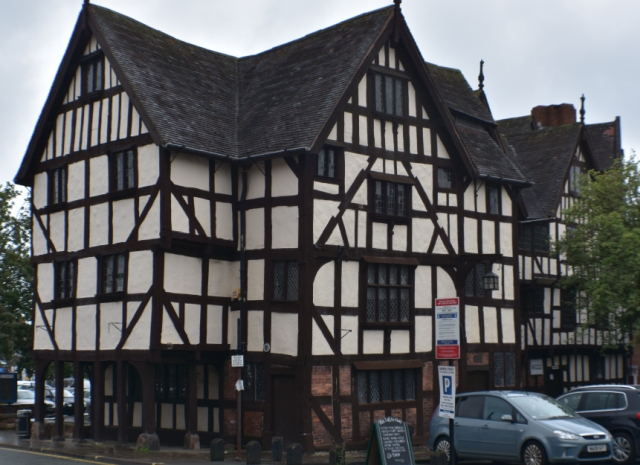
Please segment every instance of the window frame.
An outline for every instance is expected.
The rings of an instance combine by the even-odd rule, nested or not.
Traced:
[[[55,262],[54,263],[54,299],[60,301],[75,299],[77,279],[77,260],[60,260]]]
[[[138,165],[137,160],[138,156],[137,151],[135,146],[113,151],[111,151],[109,158],[109,192],[113,195],[125,195],[133,192],[137,188],[138,182]],[[121,188],[118,188],[119,177],[118,174],[118,164],[119,156],[123,156],[122,160],[125,165],[122,170],[126,170],[126,155],[130,153],[131,169],[131,185],[126,185]],[[123,182],[129,178],[124,174]]]
[[[316,156],[316,159],[314,171],[314,176],[322,180],[323,182],[328,181],[332,181],[336,182],[342,180],[344,171],[343,168],[344,152],[344,148],[329,144],[325,144]],[[325,163],[326,168],[322,174],[320,171],[320,160],[321,154],[326,151],[333,152],[335,157],[334,164],[334,176],[329,175],[328,170],[329,163]]]
[[[266,402],[266,385],[265,368],[263,362],[246,362],[244,370],[244,374],[246,382],[245,391],[245,400],[252,402]],[[260,370],[262,374],[259,375]]]
[[[577,298],[578,296],[576,288],[570,288],[568,289],[561,289],[560,296],[560,326],[564,329],[574,329],[578,326],[577,317]],[[571,314],[573,321],[568,323],[569,318]]]
[[[486,202],[487,200],[486,209],[487,213],[491,215],[501,215],[501,186],[494,184],[486,184]],[[492,210],[492,192],[495,193],[495,204],[496,210],[494,213]]]
[[[97,94],[101,92],[105,89],[105,83],[106,79],[105,72],[106,69],[103,51],[97,51],[84,58],[81,64],[81,97],[89,96]],[[98,64],[101,71],[99,81],[96,81],[95,69]],[[88,72],[93,69],[92,80],[92,85],[89,87],[89,77]]]
[[[355,391],[357,406],[372,406],[381,404],[406,403],[417,402],[418,388],[416,388],[416,383],[419,378],[415,368],[402,368],[399,369],[355,370]],[[377,400],[372,400],[372,383],[377,381],[378,387],[378,396]],[[401,380],[401,386],[398,393],[396,382],[396,374],[400,372]],[[389,383],[388,388],[389,398],[386,400],[384,394],[386,390],[384,385],[385,377]],[[361,389],[364,385],[360,383],[365,383],[366,399],[361,396]],[[410,376],[408,372],[412,372]]]
[[[363,284],[362,289],[361,324],[367,326],[402,327],[411,325],[415,319],[414,316],[414,302],[413,298],[415,283],[415,266],[406,264],[378,263],[363,262],[361,267],[362,279]],[[386,289],[385,295],[386,299],[386,319],[380,319],[380,290]],[[396,289],[397,315],[397,320],[391,320],[391,291]],[[374,294],[375,316],[374,320],[369,320],[369,289],[373,289]],[[406,291],[408,295],[408,314],[407,318],[403,320],[402,315],[402,291]],[[396,284],[389,284],[391,267],[396,267]],[[401,284],[401,273],[404,266],[407,270],[407,284]],[[375,267],[375,283],[369,283],[369,274],[371,267]],[[385,279],[386,283],[380,283],[380,269],[385,268]]]
[[[371,99],[369,108],[371,108],[374,114],[387,119],[405,120],[408,116],[408,87],[409,77],[401,76],[388,70],[381,68],[377,68],[369,73],[370,77],[369,82],[371,91],[370,96]],[[391,106],[392,112],[387,112],[387,91],[386,87],[388,82],[393,82],[392,93],[392,101]],[[402,104],[401,115],[397,111],[397,92],[399,88],[402,94],[401,99]],[[382,108],[379,107],[378,92],[378,76],[382,87],[381,92],[381,101]]]
[[[484,283],[483,278],[487,271],[487,267],[485,263],[476,263],[465,278],[465,285],[464,289],[466,298],[479,298],[483,299],[488,298],[492,298],[492,291],[488,291],[484,289]],[[473,293],[469,294],[468,292],[470,280],[473,287]]]
[[[297,260],[273,260],[272,265],[273,279],[272,296],[272,300],[282,302],[296,302],[299,298],[299,265]],[[276,266],[281,263],[284,263],[283,280],[283,285],[282,298],[278,298],[276,294],[277,283],[276,282],[277,277],[276,270]],[[296,293],[295,298],[289,298],[289,279],[290,267],[293,263],[297,266],[295,267],[296,279]]]
[[[550,244],[549,223],[542,224],[536,224],[533,226],[532,243],[533,247],[533,251],[537,253],[541,253],[545,254],[550,252]],[[544,236],[544,244],[538,242],[538,239]],[[547,231],[544,234],[540,232],[543,228]]]
[[[373,219],[377,219],[390,220],[404,222],[410,221],[412,212],[412,201],[411,197],[413,184],[409,182],[405,183],[394,180],[380,179],[371,175],[369,185],[369,197],[370,213]],[[389,214],[389,186],[394,186],[393,192],[394,200],[393,214]],[[400,206],[399,186],[402,186],[404,202],[404,213],[400,215],[398,212]],[[378,182],[382,190],[382,212],[378,212],[378,195],[377,190]]]
[[[115,253],[101,256],[99,261],[100,267],[99,276],[100,280],[99,295],[106,296],[119,296],[126,293],[128,276],[128,253]],[[105,268],[107,264],[107,262],[112,259],[114,260],[112,269],[110,271],[112,274],[111,280],[112,284],[112,290],[108,290],[106,287],[107,272]],[[122,259],[123,266],[122,275],[122,289],[118,290],[116,285],[118,272],[116,260]]]
[[[583,173],[582,169],[579,165],[572,164],[569,168],[568,179],[569,189],[569,193],[576,196],[580,196],[580,182],[579,178]]]
[[[48,173],[48,182],[49,186],[48,193],[48,206],[53,207],[67,204],[68,194],[68,176],[67,165],[51,169]],[[56,186],[60,186],[61,184],[62,188],[56,190]]]
[[[188,370],[186,364],[171,364],[164,363],[160,364],[156,364],[155,371],[154,388],[156,400],[163,401],[166,403],[183,403],[187,399]],[[175,369],[175,380],[170,379],[171,373],[169,373],[170,369]],[[175,390],[175,394],[170,393],[173,388]],[[159,387],[159,382],[163,385]]]
[[[437,191],[442,192],[448,192],[452,193],[456,192],[456,186],[457,184],[455,176],[455,172],[453,168],[445,166],[437,166],[435,171],[436,179],[436,187]],[[441,180],[441,173],[448,173],[447,178],[449,178],[450,184],[449,186],[444,186],[440,184]]]
[[[521,312],[531,315],[544,315],[544,302],[545,294],[543,286],[529,286],[521,288],[520,299]],[[532,303],[531,305],[523,305],[523,301],[529,297]],[[539,306],[539,311],[535,310],[538,308],[538,300],[540,301]]]

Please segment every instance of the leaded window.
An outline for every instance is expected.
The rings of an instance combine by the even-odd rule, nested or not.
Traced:
[[[494,352],[494,387],[508,387],[515,386],[515,373],[516,369],[515,364],[515,352]]]
[[[534,287],[522,288],[520,296],[521,298],[521,308],[523,312],[527,313],[531,313],[540,314],[544,313],[544,288],[536,286]]]
[[[84,63],[82,67],[83,72],[82,75],[82,91],[83,95],[89,94],[103,89],[104,75],[104,67],[102,54],[100,56]]]
[[[549,227],[547,223],[543,225],[535,225],[534,230],[534,250],[537,252],[549,252]]]
[[[488,208],[488,212],[491,214],[499,214],[499,188],[496,186],[487,186]]]
[[[392,323],[409,322],[410,314],[410,292],[411,288],[410,273],[410,267],[406,265],[368,264],[367,269],[366,322],[388,322]]]
[[[290,301],[298,299],[298,265],[296,261],[277,261],[273,262],[274,278],[273,300],[288,300]]]
[[[66,299],[74,297],[75,287],[75,279],[76,265],[74,261],[63,261],[55,263],[55,272],[56,276],[55,289],[55,295],[57,299]]]
[[[136,187],[135,186],[135,152],[133,149],[118,152],[113,155],[113,170],[112,181],[113,191],[120,191]]]
[[[265,400],[265,387],[264,364],[260,362],[247,362],[245,369],[245,379],[246,379],[244,395],[247,400],[262,402]]]
[[[574,193],[579,194],[580,192],[580,182],[581,168],[578,166],[571,166],[569,172],[569,190]]]
[[[375,102],[375,109],[379,112],[401,117],[404,116],[404,89],[405,85],[404,80],[398,77],[388,75],[376,74],[374,76]]]
[[[405,217],[407,215],[409,202],[408,199],[410,186],[405,184],[376,180],[374,182],[374,212],[381,215]]]
[[[338,152],[335,148],[329,147],[324,147],[319,153],[317,159],[317,175],[320,176],[332,178],[338,178]]]
[[[67,172],[66,167],[62,167],[52,170],[50,173],[50,183],[51,187],[50,194],[50,204],[56,204],[63,203],[67,201]]]
[[[184,400],[186,397],[187,381],[187,364],[156,364],[155,383],[156,399],[179,400]]]
[[[533,233],[531,225],[520,225],[518,232],[518,244],[519,250],[526,251],[531,251],[532,245]]]
[[[575,288],[570,288],[561,290],[561,326],[565,328],[575,328],[577,324],[576,315],[577,292]]]
[[[116,254],[103,257],[102,262],[102,293],[108,294],[111,293],[124,292],[124,291],[126,256],[123,254]]]
[[[465,296],[470,297],[485,297],[485,292],[484,287],[483,278],[485,274],[485,264],[481,263],[477,263],[474,267],[468,274],[465,281]]]
[[[438,168],[438,174],[437,183],[439,188],[444,189],[454,189],[454,180],[453,171],[448,168]]]
[[[415,372],[411,369],[398,369],[396,370],[378,370],[358,371],[356,378],[357,382],[358,402],[362,404],[395,401],[393,402],[415,400]]]

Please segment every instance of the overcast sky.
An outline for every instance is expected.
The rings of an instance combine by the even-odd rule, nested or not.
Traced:
[[[485,61],[485,88],[495,119],[526,115],[536,105],[571,103],[579,110],[581,94],[586,94],[586,123],[610,121],[621,116],[623,147],[628,155],[632,148],[640,151],[640,39],[638,35],[640,0],[543,0],[529,1],[507,0],[403,0],[403,12],[425,60],[441,65],[461,69],[472,87],[476,87],[480,58]],[[365,12],[391,4],[392,0],[93,0],[97,4],[113,9],[178,38],[213,50],[237,56],[254,54]],[[0,0],[0,138],[4,143],[4,150],[0,151],[0,184],[12,180],[17,171],[67,45],[82,4],[82,0]]]

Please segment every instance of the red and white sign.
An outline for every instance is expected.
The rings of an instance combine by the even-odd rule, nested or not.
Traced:
[[[460,359],[460,354],[459,297],[452,298],[435,299],[435,313],[436,359]]]

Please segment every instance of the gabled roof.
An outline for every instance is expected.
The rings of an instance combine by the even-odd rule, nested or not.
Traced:
[[[594,154],[596,169],[602,171],[611,167],[614,159],[623,157],[623,153],[620,142],[620,119],[616,118],[613,122],[594,124],[589,124],[585,125],[586,133]]]

